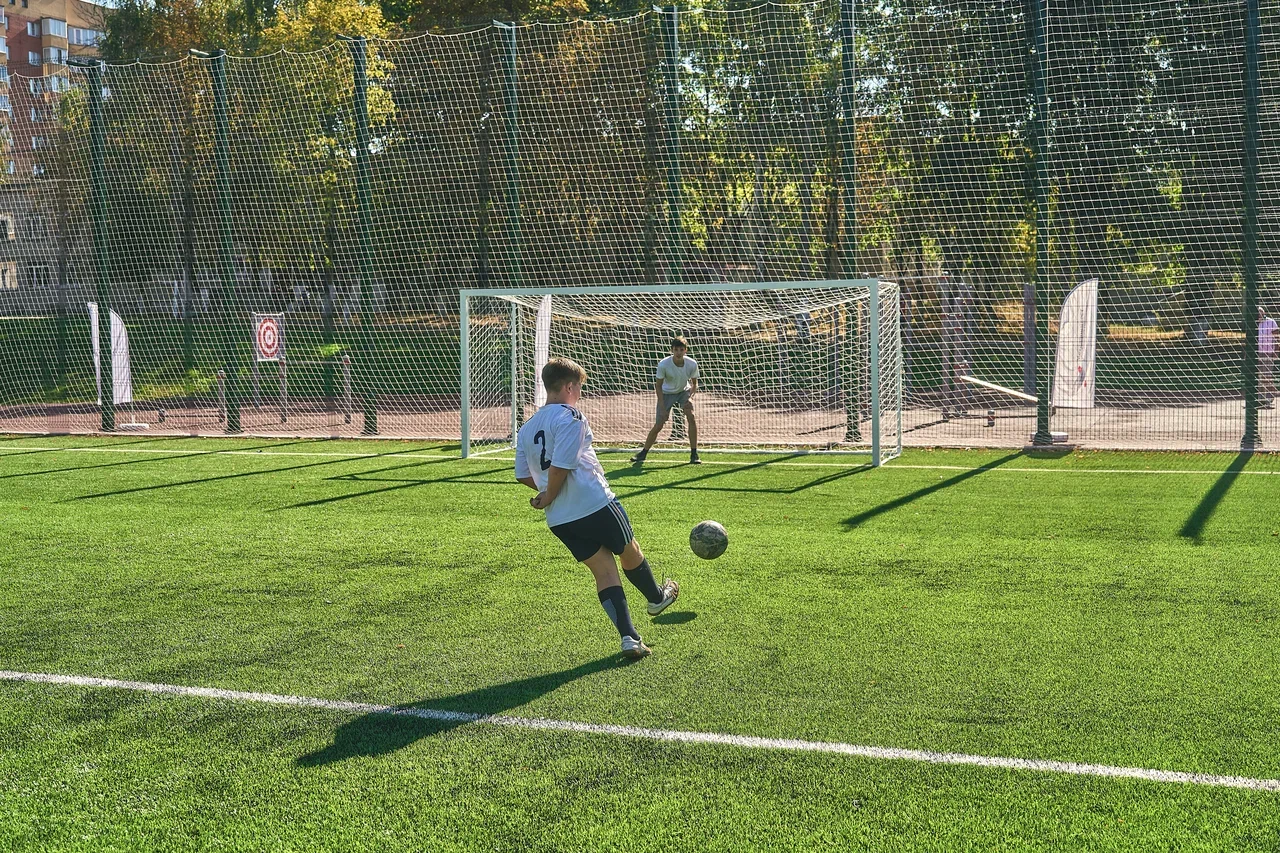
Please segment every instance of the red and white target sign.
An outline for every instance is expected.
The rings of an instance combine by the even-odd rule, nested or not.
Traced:
[[[282,355],[284,350],[283,331],[283,314],[254,314],[254,335],[257,361],[278,361]]]

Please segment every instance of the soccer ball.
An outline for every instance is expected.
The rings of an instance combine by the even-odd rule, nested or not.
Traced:
[[[699,557],[705,559],[714,559],[724,553],[728,545],[727,533],[722,525],[715,521],[707,520],[696,525],[690,533],[690,548]]]

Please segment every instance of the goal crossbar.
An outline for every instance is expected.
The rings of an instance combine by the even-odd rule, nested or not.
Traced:
[[[870,454],[872,466],[879,467],[884,461],[881,444],[880,332],[880,298],[885,287],[895,288],[897,283],[874,278],[787,281],[687,283],[646,286],[594,286],[542,288],[472,288],[459,290],[460,350],[460,413],[461,457],[471,456],[471,316],[470,303],[472,299],[486,297],[510,300],[543,296],[644,295],[654,296],[705,293],[823,290],[863,290],[867,291],[868,359],[868,376],[871,429]],[[894,401],[898,412],[898,440],[895,455],[901,452],[901,399]],[[513,404],[511,431],[512,443],[518,428],[517,415]],[[516,370],[514,350],[511,364],[514,384]]]

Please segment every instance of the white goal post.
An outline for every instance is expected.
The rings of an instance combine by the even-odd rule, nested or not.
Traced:
[[[512,446],[520,424],[546,401],[539,374],[548,357],[567,356],[582,364],[589,375],[581,405],[600,448],[638,447],[654,423],[657,409],[654,370],[676,334],[686,337],[700,373],[691,426],[675,411],[654,450],[687,448],[687,429],[696,425],[699,446],[722,451],[842,452],[868,454],[874,466],[901,453],[903,368],[898,284],[874,278],[785,282],[716,282],[644,287],[621,286],[469,289],[460,291],[460,427],[462,455]]]

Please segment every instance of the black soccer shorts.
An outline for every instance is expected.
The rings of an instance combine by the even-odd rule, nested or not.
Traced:
[[[616,499],[590,515],[573,521],[551,527],[551,531],[567,546],[577,561],[582,562],[594,555],[602,547],[619,556],[634,536],[627,512]]]

